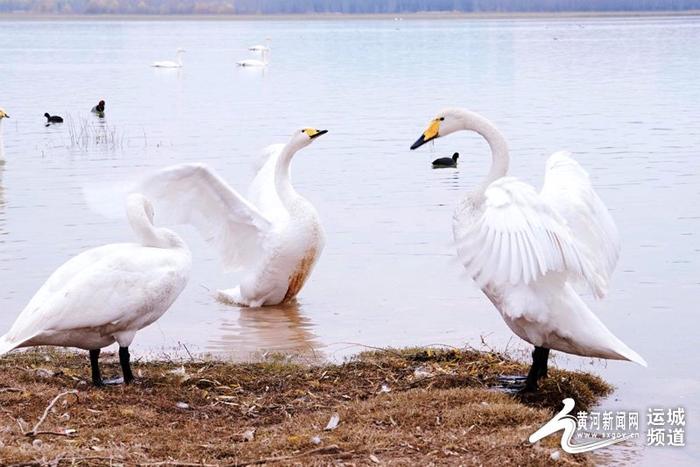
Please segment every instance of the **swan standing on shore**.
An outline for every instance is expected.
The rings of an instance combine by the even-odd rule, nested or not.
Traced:
[[[453,231],[459,257],[467,271],[498,310],[506,323],[516,335],[535,346],[532,365],[526,380],[524,391],[536,391],[538,380],[547,375],[547,362],[550,349],[583,356],[634,361],[646,367],[646,361],[609,331],[581,299],[573,287],[578,282],[586,283],[598,299],[606,295],[608,282],[619,256],[619,242],[617,229],[607,209],[594,191],[587,173],[567,152],[556,152],[546,163],[545,183],[539,194],[533,187],[507,175],[509,162],[508,148],[505,139],[492,123],[478,114],[460,109],[449,109],[439,113],[410,149],[415,149],[432,140],[462,130],[473,131],[485,138],[492,151],[492,166],[485,180],[459,203],[454,216]]]
[[[175,222],[193,224],[208,242],[217,248],[227,269],[244,269],[244,275],[239,286],[219,292],[219,298],[238,305],[254,307],[284,303],[294,299],[309,276],[324,246],[324,233],[316,211],[312,204],[295,191],[290,181],[290,164],[295,153],[328,131],[308,128],[294,133],[287,145],[275,145],[267,149],[268,157],[252,184],[249,199],[245,199],[214,172],[202,164],[180,165],[164,169],[143,180],[137,189],[156,201],[159,209],[172,214]]]
[[[182,48],[178,48],[176,52],[176,61],[165,60],[167,61],[157,61],[151,64],[152,67],[165,68],[179,68],[183,67],[182,56],[186,51]]]
[[[18,317],[8,333],[0,338],[0,355],[20,347],[47,345],[73,347],[89,350],[93,382],[97,387],[103,384],[98,363],[100,349],[115,342],[119,343],[119,356],[125,384],[133,381],[128,348],[137,331],[156,321],[172,304],[188,282],[191,261],[190,252],[182,239],[170,230],[153,227],[154,212],[150,203],[143,195],[131,194],[127,203],[127,217],[140,242],[107,245],[89,250],[71,259],[56,270],[34,296]]]

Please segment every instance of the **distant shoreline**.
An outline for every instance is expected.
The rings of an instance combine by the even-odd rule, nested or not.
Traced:
[[[395,14],[357,14],[327,13],[254,15],[248,14],[232,15],[228,14],[222,15],[208,14],[192,15],[156,15],[134,14],[102,14],[98,15],[82,14],[47,14],[25,13],[0,13],[0,21],[164,21],[286,21],[309,20],[362,19],[390,20],[397,18],[404,20],[419,20],[432,19],[447,20],[470,19],[555,19],[578,18],[645,18],[658,17],[669,18],[693,16],[700,16],[700,10],[689,10],[685,11],[621,11],[589,12],[585,11],[557,12],[436,12],[432,13],[426,12]]]

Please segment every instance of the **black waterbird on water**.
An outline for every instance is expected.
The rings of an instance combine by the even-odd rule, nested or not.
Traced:
[[[91,112],[98,114],[98,116],[102,117],[104,116],[105,106],[105,102],[104,100],[100,100],[98,104],[91,109]]]
[[[445,157],[434,160],[432,163],[433,168],[442,168],[457,167],[457,160],[459,157],[459,153],[455,152],[452,157]]]
[[[59,116],[55,115],[53,116],[48,113],[45,113],[44,116],[46,117],[47,121],[47,123],[63,123],[63,118]]]

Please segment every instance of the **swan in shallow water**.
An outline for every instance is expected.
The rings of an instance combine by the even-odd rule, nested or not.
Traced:
[[[587,173],[567,152],[556,152],[547,161],[544,186],[538,194],[532,186],[507,175],[509,162],[508,148],[505,139],[492,123],[478,114],[460,109],[447,109],[431,121],[427,129],[410,148],[415,149],[432,140],[461,130],[474,131],[486,139],[493,155],[491,169],[484,181],[460,202],[454,214],[453,231],[459,257],[467,271],[498,310],[506,323],[516,335],[535,346],[532,366],[526,380],[525,391],[537,390],[537,381],[547,373],[547,362],[550,349],[583,356],[634,361],[646,367],[646,361],[609,331],[580,298],[573,286],[584,282],[598,299],[606,295],[608,282],[619,257],[619,242],[617,229],[607,209],[593,189]]]
[[[237,62],[238,65],[244,67],[265,67],[269,64],[269,59],[270,49],[266,48],[260,51],[262,56],[262,60],[254,59],[248,59],[242,60]]]
[[[271,50],[269,46],[271,40],[270,38],[266,38],[266,45],[259,44],[251,46],[247,49],[250,51],[257,52],[268,52]]]
[[[191,260],[189,251],[183,240],[172,231],[153,227],[154,212],[150,203],[143,195],[133,194],[128,197],[127,213],[130,224],[139,241],[135,243],[110,244],[86,251],[71,259],[56,270],[34,296],[18,317],[8,333],[0,338],[0,355],[20,347],[46,345],[76,347],[89,350],[93,383],[98,386],[103,384],[98,364],[100,349],[115,342],[119,343],[119,355],[125,383],[133,381],[128,348],[137,331],[156,321],[173,303],[188,282]]]
[[[247,200],[212,171],[201,164],[179,165],[164,169],[148,177],[139,184],[137,191],[142,192],[158,203],[159,211],[168,212],[175,222],[193,224],[207,241],[217,248],[227,269],[244,269],[244,275],[238,287],[219,292],[219,299],[239,305],[253,307],[289,302],[296,297],[310,274],[324,246],[324,233],[316,211],[312,204],[295,191],[290,181],[290,164],[295,153],[328,131],[307,128],[294,133],[287,145],[273,145],[267,149],[267,159],[254,179]]]
[[[182,54],[184,54],[186,49],[178,48],[176,52],[176,60],[174,61],[169,60],[163,61],[157,61],[151,64],[152,67],[167,68],[181,68],[183,65],[182,58]]]

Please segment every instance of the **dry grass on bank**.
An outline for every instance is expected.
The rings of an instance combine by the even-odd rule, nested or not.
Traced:
[[[252,465],[270,463],[286,465],[409,465],[502,465],[539,465],[551,463],[550,454],[557,449],[558,438],[550,437],[544,445],[530,446],[526,438],[561,407],[561,399],[573,396],[581,410],[611,390],[598,376],[552,369],[539,394],[523,399],[493,389],[497,376],[524,374],[528,367],[497,354],[465,350],[410,349],[367,352],[344,364],[311,366],[289,363],[282,359],[247,364],[206,361],[179,364],[160,362],[134,363],[137,384],[96,389],[86,383],[90,371],[86,354],[43,349],[15,353],[0,359],[0,465]],[[103,355],[102,366],[104,376],[120,374],[115,356]],[[587,464],[588,458],[561,453],[560,463]],[[59,393],[76,390],[59,398],[39,426],[35,427],[48,405]],[[340,418],[334,430],[324,430],[334,413]],[[33,429],[41,434],[25,434]]]

